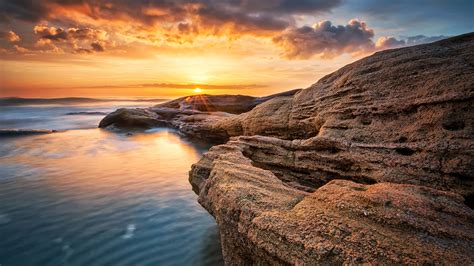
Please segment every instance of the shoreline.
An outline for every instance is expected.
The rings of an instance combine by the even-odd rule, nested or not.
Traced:
[[[252,264],[362,264],[366,263],[399,264],[465,263],[474,261],[473,160],[472,139],[474,94],[471,89],[474,84],[473,68],[474,32],[429,44],[383,51],[348,65],[324,77],[307,89],[288,95],[272,97],[240,113],[226,113],[217,107],[221,96],[190,96],[145,109],[121,109],[106,116],[99,126],[107,129],[148,128],[159,125],[175,128],[184,134],[217,143],[190,169],[190,181],[201,205],[214,216],[219,226],[225,263],[229,265]],[[214,102],[211,111],[205,105]]]

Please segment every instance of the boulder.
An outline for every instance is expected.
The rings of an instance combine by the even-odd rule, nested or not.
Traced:
[[[148,109],[142,109],[138,108],[132,109],[121,108],[109,114],[102,119],[99,124],[99,128],[119,129],[124,128],[131,129],[135,129],[150,128],[164,125],[163,121],[161,121],[160,116],[154,112]]]

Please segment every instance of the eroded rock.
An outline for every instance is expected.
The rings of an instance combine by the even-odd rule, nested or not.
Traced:
[[[340,159],[344,165],[345,158],[333,152],[345,145],[329,140],[313,141],[311,147],[299,147],[301,151],[313,150],[314,155],[327,159],[303,166],[287,151],[302,145],[294,141],[286,141],[271,137],[238,137],[223,145],[214,146],[190,171],[190,181],[199,197],[199,203],[215,217],[220,229],[225,262],[230,265],[254,264],[301,264],[308,265],[332,263],[338,264],[367,263],[386,264],[461,263],[474,260],[472,251],[474,242],[474,211],[465,204],[464,199],[460,194],[431,188],[425,185],[413,185],[392,183],[369,179],[359,174],[350,175],[351,169],[341,170],[338,165]],[[329,159],[331,155],[337,156],[334,160]],[[322,172],[321,167],[328,167]],[[338,172],[345,173],[342,177]]]
[[[190,181],[199,196],[199,202],[215,217],[220,229],[225,262],[230,265],[254,264],[357,264],[362,263],[387,264],[474,264],[474,214],[472,202],[474,191],[474,34],[470,33],[430,44],[380,52],[344,67],[291,97],[273,99],[259,105],[249,112],[215,121],[211,128],[221,130],[230,136],[239,136],[222,145],[213,147],[190,171]]]
[[[150,108],[120,109],[105,116],[100,123],[98,127],[115,130],[146,129],[157,127],[169,127],[177,129],[179,132],[192,138],[196,138],[216,143],[224,143],[232,136],[241,132],[232,132],[220,126],[216,126],[218,121],[229,118],[234,117],[238,114],[252,110],[256,106],[267,101],[275,98],[291,96],[301,90],[297,89],[264,97],[256,97],[237,95],[199,95],[184,97],[154,106]]]
[[[191,110],[205,112],[223,112],[235,114],[239,114],[250,111],[257,105],[274,98],[279,97],[292,96],[301,89],[296,89],[263,97],[255,97],[243,95],[210,95],[206,94],[182,97],[171,101],[156,105],[155,108],[163,108],[161,107],[183,110]]]

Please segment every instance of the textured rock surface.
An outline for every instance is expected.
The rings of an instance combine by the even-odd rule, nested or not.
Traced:
[[[291,96],[301,90],[298,89],[263,97],[256,97],[241,95],[207,95],[207,94],[192,96],[187,96],[157,105],[154,107],[159,108],[163,107],[184,110],[192,110],[206,112],[225,112],[234,114],[238,114],[250,111],[259,104],[276,97]]]
[[[264,264],[378,263],[389,264],[397,263],[414,264],[432,263],[449,264],[474,264],[474,213],[473,209],[474,183],[474,34],[471,33],[430,44],[380,52],[342,68],[292,97],[276,98],[259,105],[249,112],[239,115],[215,120],[211,127],[230,136],[244,136],[233,138],[226,144],[213,147],[190,171],[190,181],[199,197],[199,202],[215,217],[220,229],[224,256],[227,264],[259,263]]]
[[[221,127],[217,126],[217,122],[225,118],[233,117],[237,114],[249,111],[259,104],[274,98],[293,96],[299,89],[263,97],[256,97],[237,95],[200,95],[184,97],[161,104],[159,104],[151,108],[120,109],[107,115],[102,120],[99,125],[100,128],[106,128],[116,130],[145,129],[163,126],[178,129],[181,133],[194,138],[204,139],[211,142],[222,143],[227,141],[232,133]]]

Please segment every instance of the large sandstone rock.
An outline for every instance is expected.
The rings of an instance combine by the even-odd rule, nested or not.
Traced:
[[[335,264],[358,263],[393,264],[453,263],[458,264],[474,260],[473,246],[474,242],[474,212],[463,203],[463,197],[456,193],[437,190],[423,186],[389,183],[363,184],[348,180],[336,179],[329,182],[318,186],[310,192],[300,187],[308,186],[307,180],[283,179],[273,171],[260,167],[260,163],[248,158],[249,150],[274,145],[291,145],[287,142],[269,137],[240,137],[220,146],[216,146],[198,163],[191,169],[191,181],[195,190],[199,195],[199,201],[216,219],[220,229],[225,262],[231,265],[239,265],[255,263],[266,264]],[[320,156],[332,153],[330,146],[319,146]]]
[[[190,181],[199,197],[199,202],[215,217],[220,229],[224,257],[226,264],[343,264],[348,263],[403,264],[474,264],[474,127],[474,34],[471,33],[430,44],[380,52],[342,68],[292,97],[275,98],[259,105],[249,112],[216,120],[210,127],[231,136],[240,136],[223,145],[213,147],[199,162],[192,166]]]

